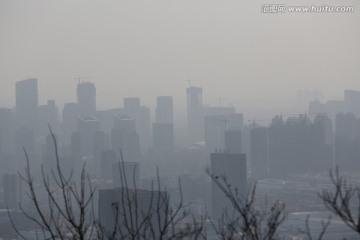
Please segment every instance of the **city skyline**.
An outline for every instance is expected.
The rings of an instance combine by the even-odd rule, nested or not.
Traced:
[[[360,1],[346,2],[340,0],[302,1],[269,3],[256,1],[220,0],[75,0],[50,1],[46,0],[1,0],[0,8],[0,239],[108,239],[225,239],[240,238],[337,240],[341,238],[358,239],[360,232],[360,204],[357,200],[360,195],[360,58]]]
[[[344,14],[300,14],[268,15],[260,13],[261,4],[256,2],[242,3],[233,0],[220,5],[214,0],[198,3],[187,1],[182,2],[157,0],[150,3],[143,1],[137,3],[128,1],[103,3],[87,1],[49,3],[45,1],[21,2],[4,0],[0,6],[0,25],[2,36],[0,40],[0,84],[0,101],[7,107],[13,107],[16,100],[11,97],[15,82],[30,77],[37,77],[39,81],[40,103],[44,103],[47,99],[54,98],[61,104],[76,101],[76,93],[68,90],[76,87],[78,78],[96,83],[99,109],[116,107],[123,97],[141,96],[150,107],[155,106],[155,96],[171,95],[175,98],[174,106],[185,111],[186,99],[181,91],[187,84],[187,80],[192,79],[194,86],[205,87],[204,102],[216,105],[219,98],[223,98],[223,104],[231,104],[242,109],[263,109],[275,113],[274,105],[282,106],[280,111],[291,110],[291,102],[296,102],[294,95],[298,89],[320,89],[328,100],[341,98],[343,89],[359,89],[360,72],[356,70],[360,54],[357,46],[360,36],[357,26],[360,17],[358,11]],[[353,2],[355,8],[359,8],[359,2]]]

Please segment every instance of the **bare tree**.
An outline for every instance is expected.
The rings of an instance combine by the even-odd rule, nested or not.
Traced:
[[[285,208],[285,204],[277,201],[270,205],[269,206],[266,202],[264,207],[261,207],[256,204],[256,184],[253,185],[248,193],[245,197],[241,196],[238,189],[233,189],[231,185],[228,182],[226,176],[215,176],[211,174],[208,168],[207,172],[212,179],[225,195],[230,202],[234,212],[223,212],[221,219],[216,223],[212,222],[213,227],[220,239],[241,239],[264,240],[268,240],[277,239],[279,234],[278,233],[279,227],[286,217]]]
[[[179,199],[176,203],[171,201],[170,197],[166,189],[161,187],[159,173],[157,170],[157,177],[155,182],[156,187],[152,184],[151,190],[147,191],[148,197],[146,202],[141,202],[140,194],[142,190],[137,189],[135,177],[135,167],[133,170],[133,183],[134,189],[129,188],[128,178],[126,176],[123,156],[120,150],[121,159],[118,165],[120,174],[121,192],[119,201],[112,203],[114,217],[114,225],[111,232],[105,233],[109,239],[189,239],[195,239],[206,238],[204,230],[204,217],[198,220],[191,216],[188,205],[184,203],[180,181],[179,182]]]
[[[330,170],[330,177],[332,184],[334,188],[330,190],[328,189],[323,189],[319,194],[320,200],[321,198],[326,208],[331,212],[337,216],[351,229],[360,235],[360,192],[359,187],[350,185],[345,178],[339,174],[339,167],[336,167],[335,171]]]
[[[26,218],[35,224],[42,234],[42,239],[169,239],[196,239],[205,238],[204,227],[205,217],[198,220],[192,217],[188,205],[183,202],[181,185],[179,180],[179,200],[173,204],[166,189],[161,187],[159,174],[157,174],[156,191],[153,186],[150,192],[150,201],[144,205],[138,191],[134,177],[134,189],[129,188],[124,167],[124,162],[122,154],[119,166],[121,185],[121,197],[111,204],[115,221],[112,231],[108,232],[97,219],[94,208],[94,198],[95,190],[92,186],[91,181],[84,164],[81,171],[80,178],[77,183],[72,170],[68,178],[66,177],[61,166],[56,138],[50,127],[49,127],[55,150],[56,168],[47,173],[42,166],[40,184],[45,192],[46,200],[44,204],[37,183],[32,175],[29,157],[25,149],[26,165],[25,174],[19,174],[27,187],[27,195],[31,202],[33,209],[28,209],[20,205],[20,209]],[[22,239],[27,238],[19,231],[9,211],[8,212],[13,228]]]
[[[85,164],[83,165],[78,183],[74,180],[72,171],[69,177],[65,177],[60,162],[56,137],[49,126],[50,133],[54,144],[56,164],[56,169],[51,169],[50,173],[45,172],[43,167],[41,167],[42,179],[41,184],[46,194],[46,203],[43,204],[34,179],[31,173],[29,157],[25,149],[24,150],[26,161],[25,175],[19,173],[21,179],[25,182],[28,191],[25,193],[29,198],[34,209],[30,210],[26,209],[20,204],[19,207],[25,217],[35,224],[40,229],[44,239],[80,239],[78,240],[89,239],[99,236],[99,227],[96,221],[95,216],[93,201],[95,191],[92,187],[89,175],[86,174],[85,168]],[[17,228],[8,210],[8,213],[13,227],[17,233],[22,239],[26,239]]]
[[[325,233],[331,222],[331,217],[330,215],[326,221],[322,220],[321,223],[321,229],[317,237],[313,236],[312,232],[311,231],[309,222],[310,218],[310,215],[307,215],[305,222],[305,230],[301,229],[298,229],[299,232],[304,235],[309,239],[307,240],[321,240],[324,238],[325,234]]]

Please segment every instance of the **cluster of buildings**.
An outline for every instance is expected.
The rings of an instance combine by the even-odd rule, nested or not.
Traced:
[[[177,178],[181,179],[184,200],[192,204],[192,210],[196,215],[200,216],[210,209],[212,218],[219,218],[225,210],[231,211],[231,206],[222,192],[205,172],[205,167],[209,167],[211,175],[220,179],[225,176],[228,183],[242,196],[246,196],[249,179],[259,180],[270,179],[285,179],[295,175],[302,175],[312,172],[323,172],[337,165],[346,170],[360,171],[360,91],[345,91],[345,100],[334,103],[310,102],[309,115],[285,118],[281,116],[275,116],[267,127],[254,122],[244,123],[244,116],[231,106],[209,106],[202,103],[202,88],[190,86],[186,89],[187,101],[187,135],[185,147],[178,147],[175,140],[173,98],[169,96],[157,96],[153,120],[150,108],[141,103],[140,98],[134,97],[123,98],[123,107],[98,111],[96,107],[96,89],[94,84],[89,82],[79,82],[76,89],[77,102],[65,104],[60,110],[54,100],[48,100],[45,105],[39,105],[38,96],[38,80],[33,78],[16,82],[16,105],[14,109],[0,108],[0,171],[2,188],[0,207],[18,210],[18,203],[26,204],[24,188],[16,172],[23,171],[26,163],[24,149],[28,155],[35,177],[43,165],[46,172],[56,168],[56,161],[54,141],[49,133],[49,125],[56,138],[61,165],[64,174],[79,173],[84,164],[99,192],[96,196],[100,217],[110,224],[114,221],[109,219],[110,203],[120,195],[123,184],[119,170],[121,167],[126,175],[128,188],[138,192],[144,202],[152,195],[154,190],[151,186],[159,168],[161,184],[167,186],[168,194],[178,196]]]

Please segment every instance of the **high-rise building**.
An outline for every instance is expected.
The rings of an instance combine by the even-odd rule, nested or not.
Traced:
[[[98,120],[94,117],[88,116],[89,117],[79,116],[77,120],[77,131],[72,134],[71,139],[72,156],[74,163],[74,168],[78,169],[82,167],[82,161],[87,161],[91,159],[90,163],[91,163],[94,170],[100,175],[100,158],[102,150],[104,150],[106,144],[104,133],[99,130],[99,124]]]
[[[239,136],[237,137],[241,138],[241,130],[243,126],[243,114],[239,113],[232,113],[228,114],[223,114],[205,115],[205,145],[207,153],[209,154],[217,149],[225,149],[225,133],[228,129],[228,131],[236,131]],[[236,142],[232,144],[237,144]],[[233,145],[231,148],[235,147]],[[239,148],[237,151],[238,152]]]
[[[331,135],[329,123],[330,119],[324,116],[316,117],[313,122],[305,115],[300,115],[297,117],[290,117],[284,122],[281,116],[278,116],[274,118],[268,130],[268,138],[269,168],[271,177],[280,178],[284,178],[290,174],[302,174],[313,171],[321,171],[332,167],[332,147],[329,139]]]
[[[55,103],[55,100],[47,100],[47,105],[43,105],[39,106],[39,128],[40,136],[46,136],[49,132],[48,126],[49,124],[51,128],[54,133],[58,133],[59,131],[59,127],[58,110]]]
[[[114,151],[112,150],[103,150],[101,154],[101,178],[105,180],[112,180],[113,178],[113,164],[116,163],[116,155]]]
[[[119,115],[121,116],[116,115],[114,118],[114,127],[111,133],[111,143],[112,149],[116,154],[119,159],[120,157],[120,149],[123,156],[123,161],[136,162],[140,160],[141,151],[140,150],[140,145],[139,136],[135,130],[136,126],[135,119],[128,115]]]
[[[173,101],[171,96],[161,96],[157,98],[156,117],[156,121],[153,125],[153,147],[155,160],[163,163],[171,161],[173,157],[174,145],[174,136],[173,113]]]
[[[75,103],[66,103],[64,106],[62,114],[63,119],[62,122],[62,131],[64,135],[64,138],[65,142],[70,142],[70,137],[72,133],[76,131],[77,127],[77,118],[79,115],[78,105]]]
[[[187,95],[187,116],[188,132],[188,136],[189,144],[191,144],[195,143],[204,139],[204,117],[202,99],[202,88],[196,87],[190,87],[186,89]]]
[[[140,98],[134,97],[127,97],[129,98],[124,98],[123,103],[124,101],[124,110],[129,114],[134,117],[135,113],[140,106]]]
[[[205,116],[205,146],[207,154],[217,151],[217,149],[224,149],[225,145],[225,132],[227,124],[227,116],[225,115],[207,115],[209,116]]]
[[[127,131],[136,131],[136,122],[134,118],[128,115],[124,114],[122,115],[117,115],[113,116],[113,128],[116,129],[123,129]]]
[[[77,96],[79,111],[79,115],[86,116],[94,116],[96,111],[96,89],[94,84],[89,82],[79,82],[77,86]]]
[[[225,151],[227,151],[231,153],[243,153],[242,146],[242,134],[241,130],[233,129],[235,130],[226,130],[225,133]]]
[[[246,158],[246,154],[232,153],[211,153],[211,175],[220,182],[224,183],[222,179],[226,178],[226,184],[231,186],[231,188],[234,192],[238,192],[240,198],[245,198],[247,191],[247,177]],[[212,219],[216,221],[221,219],[222,214],[226,211],[230,215],[230,217],[234,209],[230,201],[215,182],[213,180],[211,184],[212,200]]]
[[[154,123],[153,126],[153,147],[155,158],[158,161],[162,162],[166,161],[167,162],[171,161],[173,157],[174,145],[174,133],[173,124],[169,123]]]
[[[36,78],[32,78],[16,82],[16,118],[18,127],[26,127],[34,131],[38,130],[37,129],[38,119],[38,86]]]
[[[93,133],[99,131],[99,124],[98,120],[94,117],[90,116],[79,116],[77,119],[77,131],[83,133]]]
[[[156,122],[159,123],[168,123],[173,124],[173,100],[171,96],[160,96],[158,97],[157,97],[156,116]]]
[[[130,97],[132,98],[124,98],[124,112],[128,115],[135,119],[136,125],[136,132],[138,132],[141,149],[146,152],[149,148],[151,144],[151,128],[150,115],[150,111],[148,107],[142,106],[140,104],[140,99],[135,97]]]

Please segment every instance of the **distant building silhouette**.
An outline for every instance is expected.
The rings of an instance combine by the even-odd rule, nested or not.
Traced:
[[[205,142],[206,152],[209,154],[217,149],[222,149],[226,148],[225,145],[225,134],[226,130],[233,131],[238,131],[238,137],[241,138],[241,131],[243,124],[243,115],[240,113],[232,113],[230,114],[221,114],[209,115],[205,116]],[[237,143],[232,143],[235,145],[238,143],[239,139],[236,139]],[[230,145],[230,142],[227,143]],[[234,146],[230,147],[233,148]],[[240,147],[242,146],[237,146]]]
[[[72,155],[74,163],[74,168],[79,169],[82,167],[83,161],[87,161],[90,166],[88,165],[89,171],[95,171],[100,175],[100,159],[101,153],[105,147],[105,137],[103,132],[99,130],[99,124],[98,120],[94,117],[86,116],[79,116],[77,119],[77,131],[73,133],[71,137],[71,141]]]
[[[77,130],[77,117],[79,116],[79,112],[78,105],[75,103],[65,103],[64,106],[62,113],[62,118],[63,116],[62,123],[62,132],[64,136],[64,142],[69,143],[70,143],[70,140],[71,134]]]
[[[246,156],[245,154],[235,153],[223,153],[211,153],[211,174],[222,183],[222,178],[226,178],[227,182],[231,187],[234,192],[238,192],[240,198],[245,198],[247,191],[247,177]],[[233,206],[229,200],[226,196],[216,184],[212,181],[211,185],[212,197],[212,217],[214,221],[221,219],[222,214],[226,211],[230,217],[233,212]]]
[[[309,113],[312,118],[319,114],[323,114],[325,113],[333,119],[331,120],[335,120],[335,118],[336,114],[341,113],[353,113],[356,117],[360,118],[360,111],[358,106],[360,105],[360,91],[352,90],[344,90],[344,99],[342,100],[330,100],[324,103],[323,103],[317,99],[309,103]]]
[[[156,115],[156,122],[159,123],[168,123],[173,124],[173,100],[171,96],[159,96],[158,98],[157,96]]]
[[[136,131],[139,135],[140,144],[141,148],[143,151],[147,151],[149,148],[151,144],[151,128],[150,115],[150,111],[148,107],[142,106],[140,104],[140,98],[132,97],[128,98],[124,98],[124,113],[130,116],[135,119],[136,125]]]
[[[293,173],[302,174],[310,172],[319,171],[333,167],[332,143],[330,143],[331,133],[331,120],[325,115],[317,116],[313,122],[305,115],[300,115],[297,117],[288,118],[284,123],[281,116],[276,116],[268,129],[269,165],[270,173],[271,177],[282,178],[286,178],[288,173]]]
[[[112,149],[115,153],[118,159],[120,156],[120,152],[121,150],[124,159],[124,161],[135,162],[139,161],[141,156],[139,136],[136,130],[136,124],[135,119],[128,115],[117,115],[113,117],[114,123],[113,125],[114,127],[111,133],[111,143]]]
[[[47,136],[49,132],[48,126],[49,124],[53,132],[58,133],[59,133],[59,119],[58,110],[55,103],[55,100],[48,100],[46,105],[43,105],[39,106],[39,132],[41,137]]]
[[[38,86],[36,78],[31,78],[16,82],[16,116],[17,124],[19,128],[24,127],[28,128],[33,131],[36,131],[38,126]]]
[[[77,100],[79,111],[79,115],[84,116],[94,116],[96,111],[96,89],[94,84],[89,82],[79,82],[77,86]]]
[[[103,150],[101,154],[101,178],[104,180],[113,180],[113,167],[117,160],[115,152],[112,150]]]
[[[225,133],[225,151],[229,152],[230,153],[242,153],[244,152],[242,148],[242,133],[240,129],[239,130],[233,129],[235,130],[226,130]]]
[[[186,89],[187,97],[187,116],[188,136],[189,144],[191,144],[195,143],[204,139],[204,116],[202,100],[202,88],[196,87],[190,87]]]
[[[158,163],[166,163],[171,162],[173,158],[174,146],[174,135],[173,112],[173,101],[171,96],[161,96],[157,98],[156,115],[156,119],[155,124],[154,122],[152,126],[153,134],[152,132],[153,138],[153,150],[155,159]]]
[[[153,148],[156,160],[163,163],[171,161],[173,157],[174,147],[174,133],[173,124],[169,123],[154,123],[153,126]]]

